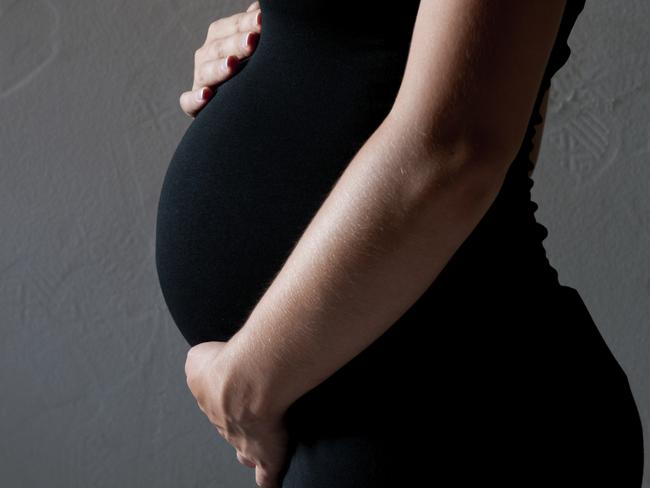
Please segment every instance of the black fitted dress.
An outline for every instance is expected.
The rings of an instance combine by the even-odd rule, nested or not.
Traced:
[[[521,148],[493,205],[426,292],[391,328],[336,373],[295,402],[286,414],[293,444],[283,484],[284,488],[322,488],[437,486],[478,486],[478,482],[498,482],[502,486],[640,487],[643,467],[643,444],[639,414],[625,374],[604,341],[576,289],[560,284],[541,244],[548,232],[533,216],[538,205],[531,200],[530,153],[541,101],[553,75],[569,58],[568,35],[586,0],[569,0]],[[176,325],[190,345],[213,340],[226,341],[241,327],[346,166],[390,110],[402,78],[419,1],[386,2],[326,0],[261,0],[264,27],[256,50],[241,72],[223,84],[186,131],[171,160],[161,192],[156,232],[156,263],[163,295]]]

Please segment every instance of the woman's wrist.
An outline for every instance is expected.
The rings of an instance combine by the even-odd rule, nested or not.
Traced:
[[[292,401],[282,394],[282,389],[274,379],[272,365],[264,363],[264,356],[246,336],[246,332],[243,328],[228,341],[218,362],[213,366],[220,369],[221,384],[219,385],[224,411],[239,422],[252,421],[280,416],[285,413]]]

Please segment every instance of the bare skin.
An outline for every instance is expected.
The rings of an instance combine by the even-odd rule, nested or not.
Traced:
[[[294,401],[332,375],[386,331],[424,293],[485,214],[500,190],[509,165],[519,148],[557,31],[566,0],[421,0],[404,76],[391,112],[352,159],[242,328],[227,342],[206,342],[189,349],[185,366],[188,385],[204,413],[242,457],[256,466],[256,482],[264,488],[277,488],[285,462],[287,436],[283,426],[283,415]]]
[[[245,12],[237,13],[227,17],[220,18],[211,23],[204,44],[195,51],[195,60],[194,79],[192,89],[181,94],[179,101],[182,110],[191,117],[195,117],[213,96],[215,91],[220,84],[236,75],[241,67],[243,61],[251,56],[257,45],[261,31],[261,10],[258,1],[254,1]]]

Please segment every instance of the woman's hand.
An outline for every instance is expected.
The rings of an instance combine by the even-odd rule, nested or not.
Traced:
[[[221,436],[236,449],[238,462],[256,470],[255,477],[257,485],[264,488],[279,488],[288,459],[288,450],[289,438],[284,422],[284,416],[271,412],[263,417],[252,413],[247,407],[249,403],[241,399],[245,396],[242,385],[232,373],[231,362],[226,354],[227,342],[211,341],[198,344],[188,351],[185,368],[187,383],[201,410],[215,427]]]
[[[218,19],[209,26],[206,41],[195,53],[194,81],[192,90],[183,92],[180,97],[180,104],[183,111],[191,117],[195,117],[213,95],[217,85],[222,83],[237,73],[237,68],[241,67],[241,60],[249,57],[256,48],[261,30],[261,11],[258,0],[250,5],[246,11]]]

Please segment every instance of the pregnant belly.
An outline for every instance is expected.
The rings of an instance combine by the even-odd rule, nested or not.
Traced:
[[[398,83],[374,83],[374,92],[369,91],[369,82],[381,74],[371,62],[365,77],[333,64],[329,72],[332,77],[324,81],[321,71],[311,71],[307,62],[297,67],[288,59],[281,75],[282,60],[265,52],[261,42],[249,63],[237,76],[220,86],[214,97],[192,123],[181,140],[169,164],[160,194],[156,227],[156,265],[163,296],[174,321],[189,344],[213,340],[228,340],[244,323],[248,315],[280,269],[307,225],[350,160],[386,114]],[[338,78],[346,88],[330,82]],[[321,61],[319,69],[329,70]]]

